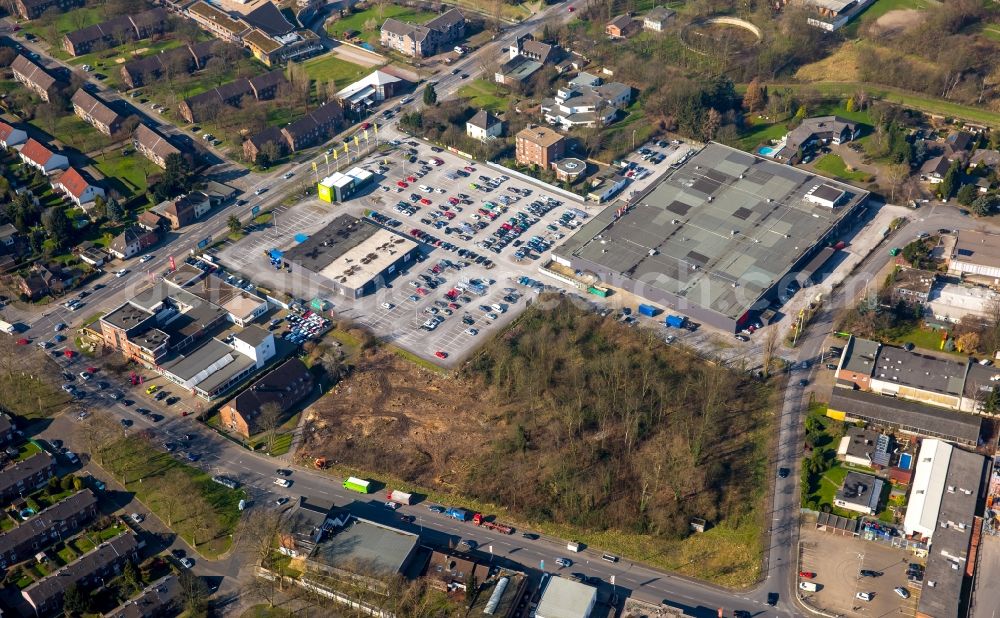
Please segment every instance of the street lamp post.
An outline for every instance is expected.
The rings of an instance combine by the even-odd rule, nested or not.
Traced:
[[[856,581],[854,593],[854,599],[852,599],[852,608],[854,612],[861,608],[856,604],[859,584],[861,579],[861,571],[863,570],[864,558],[864,552],[857,554],[859,561],[859,571],[856,577]]]

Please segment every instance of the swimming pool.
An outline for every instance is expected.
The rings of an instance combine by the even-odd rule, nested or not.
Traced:
[[[768,146],[763,146],[758,149],[758,154],[768,157],[772,157],[775,151],[775,148]]]
[[[909,470],[911,466],[912,455],[908,453],[901,454],[898,467],[904,470]]]

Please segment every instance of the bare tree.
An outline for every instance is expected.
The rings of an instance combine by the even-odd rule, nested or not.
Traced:
[[[779,345],[779,333],[777,327],[772,325],[772,327],[768,328],[762,346],[762,374],[765,378],[769,377],[772,363],[773,363],[774,357]]]
[[[283,409],[281,405],[276,402],[267,402],[261,407],[256,423],[264,434],[266,441],[266,451],[269,455],[273,449],[279,425],[280,426]]]

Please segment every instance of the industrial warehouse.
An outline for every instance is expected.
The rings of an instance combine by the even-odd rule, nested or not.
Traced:
[[[330,280],[336,294],[354,299],[372,293],[387,279],[394,275],[399,267],[412,261],[418,248],[418,243],[367,221],[348,215],[342,215],[304,241],[283,253],[284,260],[296,263],[307,270]]]
[[[594,274],[606,284],[626,290],[699,321],[732,333],[744,327],[755,315],[767,308],[792,281],[813,275],[802,270],[822,267],[814,258],[825,246],[833,243],[846,219],[864,204],[869,193],[849,185],[712,142],[672,172],[627,203],[617,201],[596,216],[553,253],[555,262],[576,270]]]

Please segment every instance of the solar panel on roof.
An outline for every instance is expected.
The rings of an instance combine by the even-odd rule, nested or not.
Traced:
[[[739,207],[732,215],[737,218],[742,220],[746,220],[752,213],[752,211],[744,207]]]
[[[691,207],[690,205],[674,200],[665,209],[669,211],[682,216],[686,215],[689,211]]]
[[[699,178],[693,182],[693,188],[698,191],[705,194],[710,194],[719,187],[719,183],[705,178]]]

